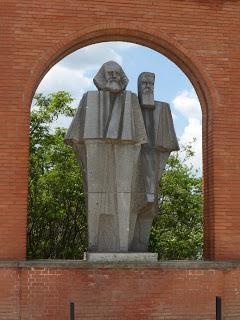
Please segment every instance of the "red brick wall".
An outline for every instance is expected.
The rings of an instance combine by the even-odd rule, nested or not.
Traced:
[[[0,320],[12,320],[19,319],[20,307],[20,269],[16,268],[0,268]]]
[[[69,302],[75,302],[75,320],[81,319],[104,320],[125,320],[130,319],[145,320],[149,319],[166,320],[215,320],[215,302],[216,296],[220,296],[222,300],[222,311],[223,319],[227,320],[240,319],[240,265],[232,266],[222,264],[218,265],[201,263],[197,264],[187,263],[183,266],[179,264],[159,264],[146,267],[123,265],[119,267],[113,266],[91,266],[85,263],[78,263],[71,267],[57,266],[57,263],[51,267],[46,262],[36,266],[23,264],[22,268],[0,268],[1,291],[0,296],[0,320],[7,320],[39,320],[69,320]]]
[[[27,207],[29,109],[34,91],[41,79],[50,67],[65,55],[87,44],[110,40],[122,40],[135,42],[148,46],[161,52],[178,64],[191,80],[199,96],[203,111],[204,164],[205,218],[205,256],[209,259],[240,259],[240,167],[239,163],[240,155],[239,141],[240,135],[240,110],[239,106],[240,96],[240,1],[220,0],[189,0],[185,1],[173,0],[130,0],[89,0],[13,0],[9,1],[1,0],[0,5],[0,86],[1,90],[0,99],[0,259],[25,259]]]

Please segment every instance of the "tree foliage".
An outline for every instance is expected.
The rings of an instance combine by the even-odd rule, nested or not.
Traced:
[[[52,123],[58,119],[59,115],[72,116],[74,111],[71,105],[72,99],[68,93],[64,92],[57,92],[46,97],[40,94],[35,96],[35,105],[31,113],[30,136],[30,162],[29,185],[29,205],[28,228],[28,258],[80,258],[86,247],[87,239],[86,235],[87,229],[82,176],[77,162],[71,148],[65,146],[63,140],[65,133],[65,129],[61,128],[52,129]]]
[[[164,260],[169,259],[175,260],[182,259],[202,259],[202,253],[203,232],[202,223],[202,178],[194,171],[192,166],[188,164],[194,154],[190,144],[181,148],[185,155],[185,159],[181,159],[179,152],[175,153],[170,156],[164,173],[160,182],[159,191],[159,215],[156,217],[152,228],[150,240],[150,247],[153,252],[158,252],[160,258]]]
[[[80,259],[87,247],[87,224],[84,193],[83,188],[83,180],[80,169],[72,149],[65,145],[63,141],[66,130],[62,128],[53,128],[54,123],[60,115],[69,116],[73,115],[72,99],[68,93],[62,91],[45,96],[41,94],[36,95],[34,100],[35,104],[31,114],[30,139],[29,203],[28,232],[28,258],[65,258]],[[185,147],[186,160],[181,160],[178,153],[170,156],[167,167],[160,184],[159,216],[155,219],[151,234],[150,245],[150,250],[159,253],[160,259],[201,259],[202,237],[202,203],[201,180],[186,163],[192,156],[191,146]]]

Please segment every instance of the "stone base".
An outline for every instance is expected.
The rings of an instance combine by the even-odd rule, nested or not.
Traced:
[[[158,260],[158,254],[156,253],[147,253],[149,252],[143,253],[134,252],[118,253],[114,253],[94,252],[85,252],[84,255],[84,260],[88,261],[89,262],[157,262]]]

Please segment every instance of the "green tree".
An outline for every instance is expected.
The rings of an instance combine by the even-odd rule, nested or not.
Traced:
[[[65,145],[63,141],[66,130],[62,128],[53,128],[53,123],[60,115],[69,116],[73,115],[72,99],[67,92],[59,92],[44,96],[40,94],[36,95],[34,100],[35,104],[31,114],[30,137],[30,160],[28,238],[28,258],[65,258],[80,259],[87,247],[87,224],[84,193],[83,188],[83,180],[80,169],[72,149]],[[186,160],[181,160],[178,153],[171,155],[168,162],[167,167],[160,183],[159,214],[155,219],[151,234],[150,245],[150,251],[158,252],[161,259],[200,259],[202,252],[202,205],[201,180],[187,163],[193,154],[190,146],[185,148]]]
[[[34,99],[35,104],[31,113],[30,132],[30,162],[29,185],[28,247],[27,252],[29,258],[81,258],[86,247],[87,241],[86,215],[85,208],[82,176],[77,162],[71,148],[65,146],[63,140],[65,133],[65,129],[61,128],[52,129],[53,122],[56,121],[59,115],[72,116],[74,112],[73,108],[71,107],[72,99],[68,93],[64,92],[59,92],[44,96],[41,94],[36,95]]]
[[[151,232],[150,243],[150,250],[154,252],[158,252],[160,259],[164,260],[195,259],[202,259],[203,232],[202,221],[202,179],[189,163],[194,154],[190,145],[180,148],[185,154],[185,158],[181,160],[179,152],[174,153],[170,156],[164,173],[160,182],[159,207],[159,215],[155,218]]]

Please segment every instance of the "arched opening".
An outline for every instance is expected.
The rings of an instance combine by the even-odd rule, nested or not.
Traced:
[[[193,84],[197,92],[203,111],[203,130],[204,134],[203,138],[204,142],[204,163],[206,163],[208,149],[206,145],[207,141],[206,136],[207,138],[207,99],[210,103],[210,97],[209,92],[207,88],[205,80],[201,73],[198,73],[197,67],[191,61],[186,58],[182,52],[179,56],[177,55],[178,51],[175,47],[175,52],[169,50],[169,44],[164,47],[163,44],[160,45],[155,42],[156,39],[151,38],[151,41],[147,41],[143,34],[139,38],[139,32],[134,30],[135,35],[130,35],[128,38],[129,42],[132,38],[132,41],[147,45],[152,48],[159,52],[164,53],[167,57],[172,58],[173,61],[178,64],[181,68],[187,75]],[[108,36],[104,35],[106,36],[101,36],[93,41],[89,39],[85,40],[85,44],[89,43],[98,42],[104,39],[105,41],[114,39],[115,40],[126,40],[125,36],[117,35],[119,36],[113,35]],[[57,59],[55,56],[52,61],[56,62],[68,53],[80,46],[79,44],[77,45],[73,45],[70,50],[69,48],[64,52],[58,53]],[[206,166],[204,166],[203,170],[205,178],[203,183],[205,184],[204,189],[206,189],[208,183],[206,171]],[[205,243],[210,239],[208,233],[206,238]],[[41,72],[43,71],[43,67],[44,63],[42,63],[41,68]],[[46,67],[44,72],[53,64],[49,64],[46,70]],[[205,206],[206,204],[206,199],[207,193],[205,199]],[[42,72],[42,77],[44,74]]]

